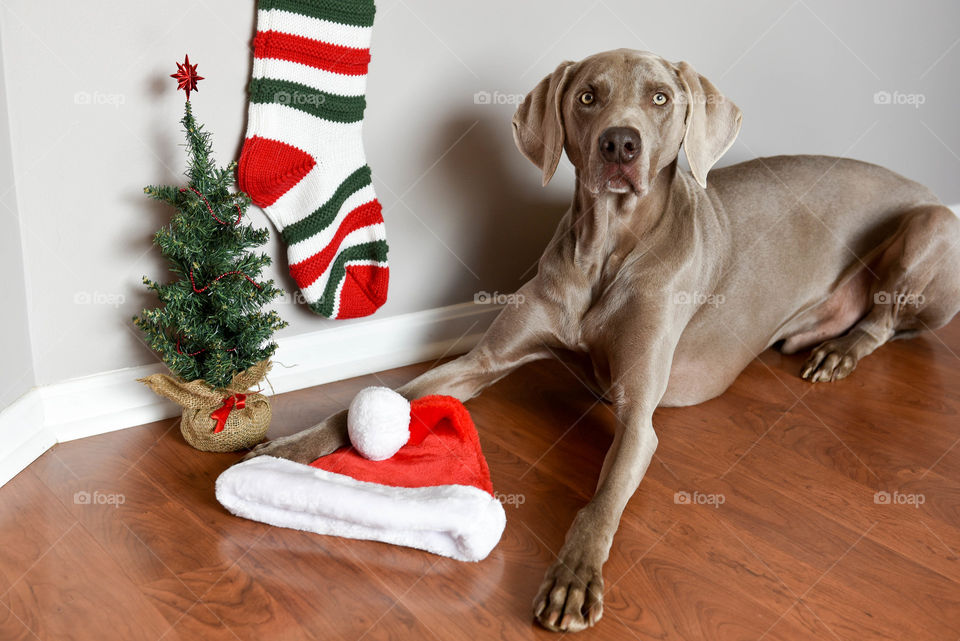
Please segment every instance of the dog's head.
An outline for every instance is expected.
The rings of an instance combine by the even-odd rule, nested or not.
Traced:
[[[542,170],[544,186],[555,173],[564,148],[590,192],[632,193],[643,197],[656,175],[675,160],[682,143],[692,172],[699,184],[705,187],[707,173],[732,144],[740,129],[741,113],[738,107],[726,98],[705,78],[684,62],[673,64],[651,53],[623,49],[596,54],[579,62],[563,62],[528,94],[513,118],[515,141],[521,152]]]

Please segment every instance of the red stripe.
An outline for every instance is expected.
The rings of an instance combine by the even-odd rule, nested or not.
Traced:
[[[305,288],[313,284],[328,267],[336,255],[345,236],[356,229],[383,222],[381,206],[377,200],[373,200],[354,209],[345,218],[330,243],[320,252],[298,263],[290,265],[290,272],[300,288]]]
[[[317,40],[270,30],[258,32],[254,39],[255,57],[285,60],[303,64],[312,67],[346,75],[366,75],[370,56],[369,49],[359,49],[330,44]]]
[[[340,301],[336,315],[337,319],[356,318],[368,316],[375,312],[387,299],[389,276],[389,268],[376,265],[352,265],[348,264],[340,294]]]

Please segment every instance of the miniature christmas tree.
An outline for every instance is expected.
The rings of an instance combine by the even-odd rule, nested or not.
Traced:
[[[236,373],[270,357],[276,349],[276,343],[268,342],[274,331],[286,325],[275,311],[263,312],[262,307],[283,293],[270,281],[259,283],[256,279],[271,261],[268,256],[248,251],[265,244],[269,231],[242,224],[242,217],[251,200],[244,193],[231,193],[229,188],[235,181],[235,162],[224,169],[215,167],[211,154],[210,134],[197,124],[188,101],[182,122],[186,133],[189,158],[187,187],[149,186],[144,193],[177,208],[171,223],[157,232],[154,241],[178,279],[163,284],[144,277],[144,283],[157,294],[162,306],[142,313],[134,322],[145,332],[147,343],[159,353],[172,372],[184,380],[202,379],[215,388],[224,388]]]
[[[218,434],[243,416],[235,410],[254,409],[245,392],[265,375],[277,344],[269,340],[274,332],[287,325],[275,311],[264,311],[263,307],[283,293],[271,280],[259,282],[261,271],[272,262],[267,255],[250,251],[266,242],[269,232],[242,222],[250,200],[246,193],[230,191],[235,182],[236,162],[222,169],[214,164],[210,134],[194,119],[188,92],[196,89],[196,66],[187,59],[176,76],[188,94],[183,120],[188,152],[187,186],[147,186],[145,193],[176,208],[171,222],[156,233],[154,241],[176,278],[166,284],[144,277],[143,282],[157,294],[162,307],[143,311],[133,322],[144,332],[148,345],[157,352],[178,380],[159,375],[144,380],[156,391],[190,409],[200,401],[183,402],[183,396],[200,394],[216,409],[226,410],[212,417],[204,406],[198,419],[211,429],[192,427]],[[201,449],[224,449],[238,439],[217,438],[225,442],[215,448],[207,442]],[[183,431],[187,438],[187,417],[185,408]]]

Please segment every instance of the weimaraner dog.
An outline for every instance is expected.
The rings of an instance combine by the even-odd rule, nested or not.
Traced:
[[[560,355],[586,367],[584,374],[614,406],[619,420],[615,438],[604,461],[594,497],[578,513],[533,603],[534,616],[551,631],[578,631],[593,625],[602,615],[603,567],[622,513],[649,466],[658,441],[651,419],[656,407],[696,404],[721,394],[753,358],[772,345],[787,353],[814,347],[799,375],[811,382],[834,381],[848,376],[862,359],[885,342],[946,324],[960,309],[960,220],[926,188],[882,167],[847,159],[816,156],[780,156],[741,163],[707,173],[735,140],[741,125],[741,110],[685,62],[673,63],[646,52],[615,50],[561,65],[530,92],[512,119],[517,147],[541,170],[544,184],[553,176],[564,149],[577,172],[573,202],[539,262],[538,274],[520,289],[524,303],[504,308],[474,350],[423,374],[397,391],[407,398],[443,393],[465,401],[529,361]],[[306,431],[261,445],[250,456],[267,454],[307,462],[347,444],[345,410]],[[684,147],[691,172],[677,168],[680,146]]]

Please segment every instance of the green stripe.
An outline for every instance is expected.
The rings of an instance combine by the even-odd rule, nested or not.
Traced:
[[[330,225],[345,202],[350,196],[371,183],[371,171],[368,165],[364,165],[355,171],[342,182],[329,200],[305,218],[284,228],[282,235],[288,246],[304,240],[318,233]]]
[[[286,105],[327,121],[343,123],[352,123],[362,120],[366,104],[364,96],[342,96],[325,92],[294,82],[265,78],[253,78],[250,84],[250,101],[259,104],[272,103]]]
[[[342,251],[337,257],[331,267],[331,273],[323,294],[317,302],[310,303],[309,307],[315,312],[329,318],[333,313],[336,291],[341,281],[345,278],[347,262],[358,260],[371,260],[379,262],[385,262],[387,258],[388,246],[385,240],[378,240],[353,246]]]
[[[374,0],[260,0],[258,8],[262,10],[276,9],[348,25],[368,27],[373,25],[375,10]]]

